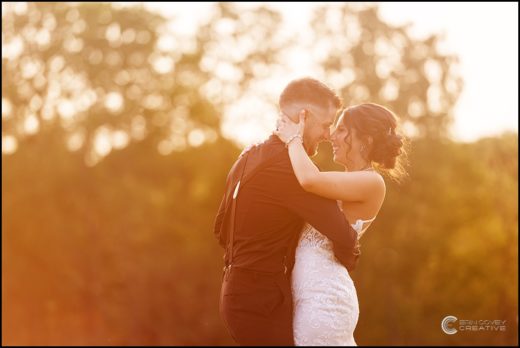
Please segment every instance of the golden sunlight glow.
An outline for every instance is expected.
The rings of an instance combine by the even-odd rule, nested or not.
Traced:
[[[2,111],[2,119],[6,119],[12,116],[12,103],[6,98],[2,97],[2,103],[1,107]]]
[[[113,148],[117,149],[121,149],[127,146],[129,142],[129,137],[127,133],[121,130],[117,130],[112,133],[112,144]]]
[[[386,199],[362,246],[362,260],[353,274],[361,310],[355,334],[359,346],[414,345],[515,346],[518,339],[518,3],[502,3],[296,2],[2,2],[2,334],[2,346],[165,346],[234,345],[219,312],[219,293],[222,289],[222,259],[226,225],[226,197],[242,147],[266,140],[277,126],[279,96],[291,80],[308,76],[324,82],[341,96],[345,107],[368,102],[382,104],[401,118],[396,133],[405,134],[402,144],[395,135],[388,113],[361,107],[361,120],[351,115],[358,132],[349,139],[335,133],[333,151],[327,143],[312,160],[321,171],[341,170],[339,163],[373,162],[384,178]],[[311,207],[314,198],[302,205],[306,187],[299,187],[295,176],[286,181],[278,163],[267,162],[272,184],[292,183],[293,199],[283,200],[285,186],[274,196],[260,189],[268,176],[258,175],[260,186],[242,181],[239,199],[243,218],[253,211],[267,221],[273,215],[277,222],[303,220],[324,207]],[[440,324],[446,314],[466,319],[507,321],[507,331],[445,336]],[[326,136],[327,128],[313,113],[308,125],[316,137]],[[241,222],[250,239],[256,219]],[[346,173],[355,182],[369,176]],[[256,166],[253,151],[246,167]],[[279,269],[283,248],[275,252]],[[238,228],[235,242],[245,241]],[[298,169],[293,155],[287,165]],[[350,214],[362,213],[360,203],[356,207]],[[241,194],[259,195],[256,200]]]
[[[440,46],[443,51],[453,52],[460,56],[463,77],[465,84],[456,109],[454,126],[452,130],[454,138],[464,141],[472,141],[481,136],[496,134],[506,130],[518,131],[518,104],[516,95],[518,94],[518,79],[509,76],[518,76],[518,12],[511,10],[508,4],[474,3],[469,12],[466,4],[448,3],[418,3],[382,2],[380,5],[382,17],[389,22],[400,25],[410,23],[412,33],[417,37],[425,37],[432,33],[444,34],[444,41]],[[230,106],[231,111],[225,113],[226,123],[223,127],[224,133],[245,145],[255,142],[268,136],[272,130],[271,115],[261,126],[255,118],[242,117],[237,123],[237,113],[251,114],[249,107],[238,111],[236,106]],[[271,3],[269,5],[281,11],[284,17],[286,34],[303,43],[308,41],[306,21],[311,17],[314,7],[321,6],[317,3]],[[193,34],[197,23],[207,17],[211,4],[145,3],[146,7],[172,17],[190,18],[190,22],[184,22],[183,29],[187,36]],[[309,69],[311,56],[308,51],[296,50],[286,54],[292,60],[284,72],[276,72],[278,84],[261,91],[270,95],[270,100],[275,101],[282,86],[293,78],[307,75],[320,76],[320,72],[314,68]],[[232,80],[238,73],[223,63],[210,65],[202,61],[221,77]],[[439,67],[432,63],[428,63],[424,73],[433,80],[439,80]],[[433,88],[427,92],[432,99],[428,106],[434,110],[438,110],[438,92]],[[393,84],[388,84],[381,93],[386,97],[396,98],[398,91]],[[383,64],[377,66],[377,75],[382,76],[389,74],[389,69]],[[375,46],[375,50],[386,52],[388,60],[399,56],[390,54],[380,43]],[[222,20],[217,29],[223,32],[231,30],[230,24]],[[482,69],[498,56],[501,62],[492,68]],[[421,113],[423,106],[416,104],[410,110],[413,114]],[[348,76],[340,77],[341,81],[326,81],[332,86],[342,84]],[[363,97],[365,91],[357,89],[355,97]],[[245,7],[258,5],[252,4],[240,4]],[[497,40],[496,37],[510,38],[507,40]],[[482,26],[482,18],[486,18],[486,25]],[[320,49],[316,48],[314,53],[319,55]],[[237,48],[230,53],[239,53]],[[469,39],[478,35],[479,39]]]
[[[120,93],[116,92],[109,92],[105,97],[105,105],[108,110],[113,113],[117,113],[118,112],[123,108],[124,102],[123,98]]]
[[[85,136],[84,132],[76,131],[67,137],[67,148],[71,151],[76,151],[80,149],[83,145],[85,140]]]
[[[18,146],[18,143],[15,137],[10,135],[9,135],[4,136],[3,134],[2,139],[2,153],[5,154],[11,154],[15,152]]]
[[[188,143],[192,146],[197,147],[203,144],[205,140],[205,136],[204,132],[200,129],[193,129],[188,135]]]

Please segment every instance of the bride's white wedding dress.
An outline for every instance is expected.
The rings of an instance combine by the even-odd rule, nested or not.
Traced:
[[[346,345],[353,346],[357,345],[353,336],[359,315],[359,306],[355,286],[346,268],[336,260],[332,248],[332,242],[309,224],[305,224],[296,249],[295,263],[292,275],[292,287],[294,311],[293,322],[294,338],[296,346],[309,345]],[[358,220],[352,226],[358,234],[358,241],[367,228],[364,224],[372,221],[376,218],[368,220]]]

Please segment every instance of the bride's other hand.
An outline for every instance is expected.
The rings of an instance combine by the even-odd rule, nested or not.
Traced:
[[[305,110],[302,110],[299,114],[299,122],[295,123],[287,116],[285,114],[281,114],[281,116],[277,122],[277,128],[274,133],[276,135],[285,143],[295,135],[297,134],[301,136],[303,135],[305,126]]]

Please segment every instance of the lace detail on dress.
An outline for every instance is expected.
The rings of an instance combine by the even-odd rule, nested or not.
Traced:
[[[293,332],[296,345],[356,345],[353,334],[359,317],[359,308],[356,290],[353,282],[346,268],[337,261],[332,250],[332,244],[330,240],[310,225],[306,224],[303,229],[296,251],[296,260],[292,275],[292,288],[294,305]]]
[[[306,223],[303,228],[301,234],[298,247],[314,247],[332,251],[332,244],[330,240],[310,225],[310,224]]]

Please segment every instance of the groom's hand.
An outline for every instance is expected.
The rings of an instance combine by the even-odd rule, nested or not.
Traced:
[[[348,254],[343,253],[341,259],[339,258],[337,253],[335,253],[337,258],[340,263],[346,267],[349,272],[351,272],[355,270],[359,261],[359,258],[361,254],[361,248],[359,241],[356,241],[356,243],[353,249],[347,253]]]
[[[303,136],[305,127],[306,111],[305,109],[302,109],[298,116],[298,123],[293,122],[290,117],[283,113],[280,114],[280,117],[277,121],[277,125],[276,130],[272,133],[279,137],[285,144],[296,135]]]

